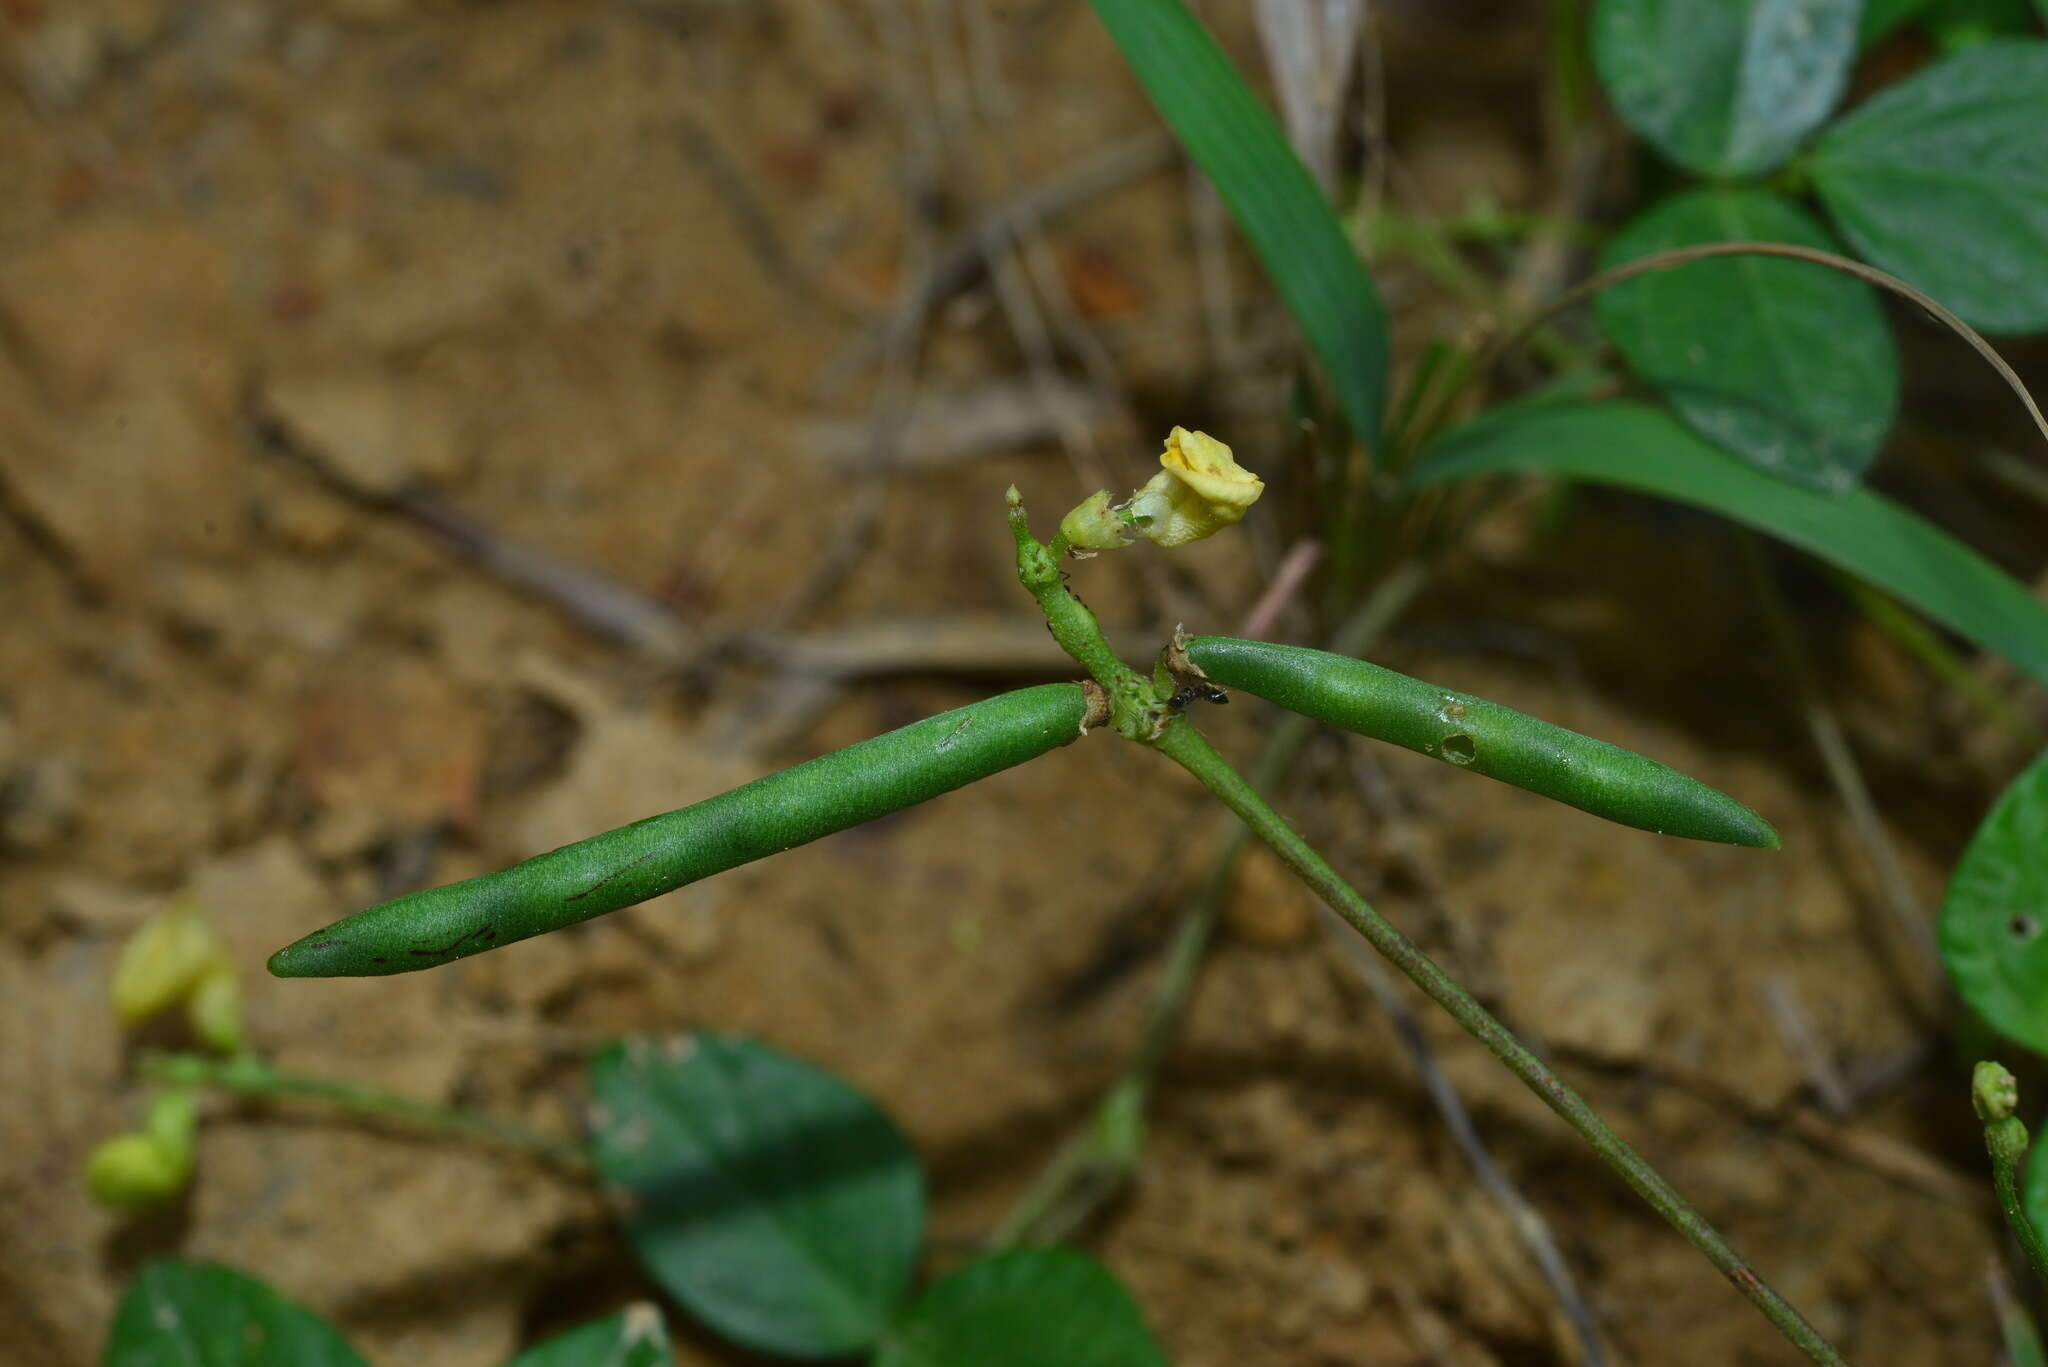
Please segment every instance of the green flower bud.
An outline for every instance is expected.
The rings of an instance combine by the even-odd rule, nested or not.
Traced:
[[[1975,1066],[1972,1077],[1972,1102],[1980,1121],[1988,1125],[2011,1117],[2017,1108],[2017,1080],[2011,1072],[1995,1061],[1980,1061]]]
[[[1060,524],[1060,532],[1070,547],[1085,551],[1115,550],[1129,543],[1131,532],[1124,516],[1110,508],[1110,493],[1105,490],[1097,492],[1066,514]]]

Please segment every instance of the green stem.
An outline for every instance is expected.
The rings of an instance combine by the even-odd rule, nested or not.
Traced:
[[[2024,1123],[2015,1116],[1986,1126],[1986,1140],[1993,1164],[1994,1184],[2002,1213],[2038,1277],[2048,1285],[2048,1246],[2022,1206],[2017,1187],[2017,1154],[2024,1154],[2029,1141]],[[2013,1157],[2002,1157],[2002,1151],[2013,1153]]]
[[[1177,924],[1143,1032],[1130,1064],[1078,1129],[1059,1148],[989,1236],[992,1252],[1028,1242],[1055,1242],[1067,1236],[1119,1188],[1136,1166],[1144,1142],[1144,1113],[1153,1080],[1178,1029],[1214,933],[1234,865],[1251,836],[1242,823],[1233,820],[1199,887]],[[1329,648],[1341,654],[1361,654],[1410,605],[1426,580],[1426,572],[1411,563],[1394,570],[1330,638]],[[1274,791],[1314,728],[1312,719],[1288,713],[1277,724],[1252,771],[1251,781],[1260,792]]]
[[[2016,1117],[2017,1085],[2011,1073],[1996,1062],[1978,1062],[1972,1078],[1972,1102],[1984,1127],[1986,1146],[1992,1164],[1995,1190],[2005,1219],[2039,1278],[2048,1285],[2048,1245],[2022,1206],[2017,1183],[2018,1167],[2029,1146],[2028,1128]]]
[[[466,1136],[533,1153],[579,1173],[589,1173],[591,1162],[582,1144],[461,1108],[441,1105],[341,1080],[279,1073],[257,1055],[246,1054],[223,1060],[196,1054],[147,1055],[137,1067],[142,1078],[163,1084],[212,1087],[250,1098],[298,1097],[318,1100],[358,1114]]]
[[[1654,1168],[1608,1127],[1592,1108],[1514,1035],[1343,880],[1190,725],[1178,719],[1152,744],[1184,767],[1239,816],[1326,903],[1491,1052],[1602,1156],[1665,1220],[1713,1263],[1787,1338],[1817,1364],[1841,1364],[1845,1361]]]
[[[1167,705],[1164,689],[1139,677],[1113,655],[1096,618],[1064,585],[1055,555],[1031,536],[1019,494],[1014,487],[1006,494],[1020,580],[1039,604],[1057,641],[1111,694],[1113,719],[1120,733],[1158,749],[1190,771],[1284,861],[1326,903],[1483,1044],[1580,1135],[1684,1237],[1696,1247],[1813,1362],[1840,1367],[1846,1361],[1636,1152],[1620,1139],[1590,1107],[1493,1016],[1366,902],[1269,807],[1256,790]],[[1200,956],[1190,952],[1188,974]],[[1130,1098],[1129,1088],[1112,1095]]]
[[[1159,700],[1155,690],[1116,656],[1093,613],[1066,587],[1060,566],[1065,547],[1064,535],[1056,536],[1050,547],[1033,538],[1019,492],[1013,485],[1006,493],[1007,517],[1015,540],[1019,581],[1037,602],[1057,643],[1109,694],[1112,725],[1128,738],[1141,739],[1156,725]]]

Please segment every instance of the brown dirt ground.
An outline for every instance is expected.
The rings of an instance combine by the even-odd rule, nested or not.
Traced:
[[[411,521],[338,494],[283,447],[370,491],[428,485],[477,522],[669,603],[694,629],[755,626],[803,591],[857,497],[815,425],[862,420],[883,385],[867,367],[832,394],[816,378],[887,315],[905,268],[907,167],[937,167],[914,201],[947,234],[1013,189],[1152,125],[1149,110],[1078,0],[990,5],[1016,118],[975,119],[959,51],[931,65],[921,5],[567,0],[3,0],[0,237],[0,1358],[88,1362],[132,1268],[163,1250],[244,1265],[332,1317],[378,1362],[484,1367],[536,1334],[650,1293],[589,1193],[519,1161],[304,1110],[209,1104],[198,1184],[174,1216],[125,1226],[86,1201],[80,1159],[139,1107],[104,987],[121,936],[173,892],[198,895],[247,971],[253,1032],[281,1067],[360,1079],[566,1129],[576,1122],[579,1050],[622,1030],[748,1030],[850,1076],[885,1102],[930,1163],[940,1250],[985,1231],[1121,1064],[1207,819],[1192,786],[1097,739],[925,807],[568,933],[404,979],[286,983],[260,971],[270,949],[407,881],[452,879],[650,812],[1057,666],[885,670],[790,713],[788,672],[741,662],[682,687],[449,553]],[[1561,535],[1529,492],[1500,507],[1379,653],[1388,662],[1642,749],[1751,801],[1786,835],[1776,856],[1640,837],[1401,755],[1377,759],[1409,815],[1391,828],[1356,797],[1363,743],[1314,750],[1288,807],[1396,917],[1518,1024],[1826,1331],[1868,1363],[1991,1362],[1983,1274],[1998,1245],[1950,1044],[1904,1005],[1877,886],[1808,749],[1717,530],[1634,502],[1583,495]],[[1254,859],[1168,1070],[1136,1189],[1089,1233],[1182,1365],[1572,1362],[1569,1335],[1510,1231],[1450,1145],[1399,1045],[1296,889]],[[1456,1030],[1425,1014],[1429,1035],[1501,1162],[1550,1219],[1621,1360],[1677,1364],[1794,1360],[1742,1301]],[[1276,317],[1244,260],[1233,262],[1259,420],[1219,414],[1182,178],[1169,169],[1079,207],[1051,228],[1053,258],[1133,395],[1142,431],[1212,422],[1255,457],[1283,392]],[[1404,202],[1449,211],[1480,185],[1511,206],[1538,198],[1530,12],[1469,3],[1392,6],[1384,38]],[[1818,586],[1792,580],[1818,653],[1923,900],[2018,755]],[[1013,479],[1049,514],[1088,489],[1044,432],[897,477],[871,549],[797,626],[860,633],[882,616],[1000,613],[1033,629],[1007,569],[997,501]],[[1157,640],[1177,615],[1226,624],[1254,597],[1259,565],[1243,537],[1185,553],[1169,574],[1170,616],[1125,556],[1076,569],[1095,607]],[[1836,1127],[1815,1121],[1799,1063],[1762,1003],[1770,980],[1790,985],[1834,1062],[1849,1072],[1931,1039],[1929,1061]],[[960,393],[1020,373],[1019,351],[985,280],[938,310],[916,371],[920,394]],[[1930,448],[1886,478],[2017,570],[2038,574],[2043,529],[1948,473]],[[1913,338],[1913,410],[1929,421],[2004,410],[1943,346]],[[1384,283],[1407,339],[1459,325],[1465,311],[1396,267]],[[1221,743],[1247,754],[1265,721],[1247,705],[1214,714]],[[1144,442],[1104,425],[1122,475],[1150,461]],[[1242,61],[1256,59],[1246,17],[1212,3]],[[749,1360],[686,1331],[685,1364]]]

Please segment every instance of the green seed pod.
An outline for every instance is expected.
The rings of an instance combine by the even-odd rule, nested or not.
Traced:
[[[281,977],[376,976],[428,968],[584,921],[899,810],[1038,757],[1079,737],[1090,705],[1082,684],[1061,683],[1020,690],[947,712],[783,770],[704,801],[563,847],[498,872],[405,896],[347,917],[278,951],[269,961],[270,972]]]
[[[1220,637],[1195,637],[1183,642],[1188,659],[1213,682],[1239,688],[1297,713],[1430,756],[1625,825],[1663,834],[1762,848],[1777,848],[1777,832],[1753,811],[1716,790],[1636,753],[1556,726],[1498,704],[1442,688],[1363,661],[1316,650]]]

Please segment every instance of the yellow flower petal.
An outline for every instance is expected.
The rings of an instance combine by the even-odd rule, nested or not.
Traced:
[[[1263,481],[1237,464],[1229,447],[1207,435],[1177,427],[1172,430],[1161,458],[1162,471],[1134,495],[1128,510],[1141,521],[1143,535],[1165,548],[1196,541],[1239,521],[1263,492]]]

